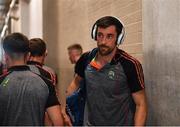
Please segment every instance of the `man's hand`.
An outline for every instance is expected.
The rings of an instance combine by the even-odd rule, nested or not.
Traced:
[[[71,120],[70,119],[68,115],[67,115],[65,110],[63,108],[62,112],[64,123],[65,126],[72,126]]]

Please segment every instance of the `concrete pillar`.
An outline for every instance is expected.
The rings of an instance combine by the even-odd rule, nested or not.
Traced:
[[[172,1],[168,0],[143,0],[143,35],[144,57],[144,67],[146,88],[148,99],[149,110],[148,121],[147,125],[179,125],[180,123],[180,77],[180,35],[180,0],[174,0]]]
[[[20,33],[21,32],[30,38],[37,37],[42,38],[43,30],[42,12],[42,0],[20,0],[19,10],[20,12],[19,16],[20,22],[19,20],[20,26]],[[19,31],[19,30],[13,30],[15,31]]]

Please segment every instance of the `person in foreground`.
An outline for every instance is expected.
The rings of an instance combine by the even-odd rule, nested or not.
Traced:
[[[147,114],[147,105],[145,92],[143,71],[140,62],[130,55],[124,51],[118,48],[117,46],[122,43],[125,35],[125,29],[121,21],[115,17],[109,16],[105,16],[96,21],[93,26],[91,35],[93,39],[97,41],[97,47],[91,51],[83,54],[76,64],[75,71],[76,74],[73,80],[67,89],[67,96],[72,94],[79,86],[79,82],[83,79],[85,80],[86,94],[86,102],[84,118],[84,125],[88,125],[92,126],[103,125],[109,126],[110,125],[116,126],[123,125],[145,125],[146,118]],[[70,121],[66,121],[70,126]]]
[[[53,122],[53,125],[63,125],[63,122],[61,112],[60,105],[56,96],[55,89],[50,81],[30,71],[29,67],[26,64],[28,58],[29,52],[29,42],[28,38],[24,35],[20,33],[13,33],[5,37],[3,41],[3,47],[5,54],[6,61],[8,68],[8,72],[5,74],[0,76],[0,125],[17,126],[37,126],[44,125],[44,115],[46,110],[50,118]]]

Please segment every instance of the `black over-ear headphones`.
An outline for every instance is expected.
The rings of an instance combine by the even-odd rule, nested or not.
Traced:
[[[106,16],[109,18],[109,17],[114,19],[112,20],[114,20],[119,24],[114,26],[118,27],[116,26],[122,26],[122,29],[118,36],[117,41],[117,45],[123,44],[121,43],[124,41],[125,35],[125,28],[122,22],[120,22],[122,21],[118,19],[118,18],[110,16]],[[93,26],[92,28],[91,35],[92,39],[97,40],[97,31],[98,25],[96,24],[100,21],[99,20],[103,19],[101,18],[102,19],[97,20]],[[107,17],[102,17],[105,18]]]

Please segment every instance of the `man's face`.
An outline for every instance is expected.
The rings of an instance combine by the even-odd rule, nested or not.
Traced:
[[[104,28],[98,27],[97,34],[97,44],[99,51],[100,55],[105,56],[110,54],[116,47],[116,43],[117,35],[116,28],[113,24],[112,26],[110,26],[106,28]]]
[[[80,56],[80,51],[79,51],[75,49],[72,49],[68,51],[69,59],[73,65],[74,64],[75,64],[79,58]]]

